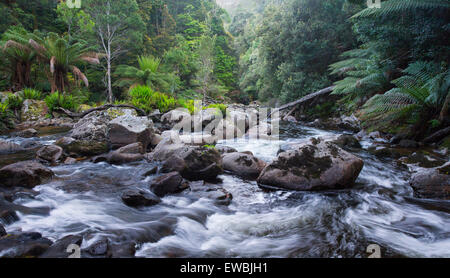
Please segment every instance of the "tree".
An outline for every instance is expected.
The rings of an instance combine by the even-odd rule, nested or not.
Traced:
[[[37,34],[30,33],[21,27],[12,27],[3,35],[3,42],[1,43],[4,60],[3,66],[5,71],[7,71],[10,78],[10,83],[13,90],[17,91],[21,90],[25,87],[31,87],[32,85],[31,75],[32,65],[35,61],[36,54],[33,48],[29,46],[28,41],[33,38],[37,40],[38,36]]]
[[[170,86],[174,81],[175,77],[172,73],[166,72],[162,70],[161,62],[161,58],[156,58],[150,55],[147,55],[138,57],[138,68],[132,66],[122,65],[118,66],[115,74],[122,78],[114,84],[120,87],[131,86],[130,89],[138,85],[145,85],[155,90],[166,92],[171,89]]]
[[[141,31],[144,24],[138,12],[138,6],[135,0],[87,0],[82,2],[86,11],[95,25],[94,30],[100,45],[105,55],[106,67],[105,81],[107,89],[108,102],[113,102],[112,79],[112,69],[114,60],[131,48],[133,47],[139,47],[142,41],[142,35]]]
[[[203,103],[205,103],[206,99],[211,88],[213,84],[214,58],[214,52],[215,36],[212,37],[204,35],[200,41],[200,44],[198,48],[197,54],[199,58],[199,70],[197,73],[197,79],[200,84],[200,90],[203,96]]]
[[[91,47],[86,46],[86,44],[81,42],[69,43],[67,38],[54,33],[49,33],[44,39],[37,41],[30,39],[29,43],[37,54],[40,61],[44,64],[51,87],[52,93],[56,91],[63,93],[70,88],[67,74],[71,71],[76,79],[83,81],[86,87],[90,86],[88,80],[84,73],[76,66],[79,63],[85,62],[93,64],[99,64],[99,57],[98,53],[93,52]]]

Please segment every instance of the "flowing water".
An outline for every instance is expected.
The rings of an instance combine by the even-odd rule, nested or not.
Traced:
[[[54,241],[67,235],[82,234],[85,238],[82,248],[87,246],[98,239],[106,237],[115,243],[137,242],[137,256],[142,257],[367,257],[366,249],[371,244],[379,244],[383,257],[450,257],[450,211],[448,202],[444,202],[444,206],[433,206],[433,201],[425,202],[414,199],[412,190],[408,185],[409,171],[398,166],[394,161],[378,159],[363,149],[355,154],[364,159],[365,166],[354,188],[346,190],[318,192],[290,192],[284,191],[268,192],[260,189],[254,181],[246,181],[228,174],[220,176],[222,183],[218,184],[234,195],[230,206],[222,206],[202,195],[187,191],[163,198],[163,202],[157,206],[136,209],[125,206],[120,199],[121,192],[133,186],[147,191],[150,181],[156,176],[144,177],[145,173],[156,164],[141,162],[120,166],[86,163],[53,167],[56,177],[52,182],[35,188],[40,194],[33,198],[23,197],[15,202],[30,207],[51,207],[50,215],[20,215],[20,221],[6,227],[8,231],[18,230],[39,232]],[[244,151],[251,151],[259,158],[269,161],[275,158],[279,149],[315,137],[331,138],[339,134],[291,124],[282,124],[280,141],[250,140],[235,140],[218,143]]]

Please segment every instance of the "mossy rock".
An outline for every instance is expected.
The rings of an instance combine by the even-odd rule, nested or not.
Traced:
[[[123,116],[127,115],[138,116],[136,111],[133,109],[115,108],[111,108],[106,111],[106,112],[110,118],[112,120],[117,118]]]
[[[76,140],[72,138],[64,137],[57,141],[56,144],[64,149],[64,151],[72,157],[78,157],[82,156],[89,157],[98,155],[103,154],[109,152],[109,146],[107,142],[96,141],[86,140]]]
[[[45,102],[46,101],[29,100],[25,100],[22,107],[21,114],[21,120],[24,121],[36,121],[44,117],[48,114],[49,110]]]

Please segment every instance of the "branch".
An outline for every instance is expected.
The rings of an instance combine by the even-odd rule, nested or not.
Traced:
[[[424,143],[428,144],[436,142],[444,138],[449,135],[450,135],[450,126],[436,132],[423,140],[424,142]]]
[[[54,111],[59,112],[61,112],[65,114],[71,118],[82,118],[91,113],[97,111],[102,111],[107,110],[111,108],[128,108],[133,109],[141,116],[147,116],[147,113],[143,110],[134,106],[130,105],[122,104],[117,105],[111,104],[108,104],[90,109],[80,113],[75,113],[63,108],[55,108]]]
[[[324,95],[329,94],[334,91],[335,86],[331,86],[331,87],[326,88],[311,94],[307,95],[296,101],[289,103],[278,108],[274,110],[271,114],[271,115],[275,113],[298,105],[315,98]]]

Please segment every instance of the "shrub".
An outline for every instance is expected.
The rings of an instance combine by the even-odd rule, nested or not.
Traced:
[[[68,95],[60,94],[56,92],[49,95],[44,99],[46,103],[50,113],[54,113],[52,112],[57,108],[63,108],[72,111],[76,111],[79,105],[76,101],[72,95]]]
[[[23,104],[23,98],[17,95],[10,93],[7,96],[6,100],[6,104],[10,110],[17,111],[21,109]]]
[[[13,114],[11,110],[10,110],[7,102],[4,102],[0,103],[0,132],[2,132],[5,130],[10,129],[14,127],[13,116]]]
[[[178,105],[181,107],[185,108],[189,110],[190,114],[194,114],[195,113],[195,109],[194,100],[179,99],[178,101]]]
[[[20,94],[20,96],[24,99],[37,100],[41,100],[42,98],[42,93],[39,91],[35,89],[29,88],[25,88]]]
[[[137,86],[130,90],[129,95],[131,98],[131,104],[149,113],[155,109],[159,109],[163,113],[176,108],[178,106],[178,102],[172,97],[166,95],[162,93],[153,91],[150,87],[142,85],[141,86]]]

